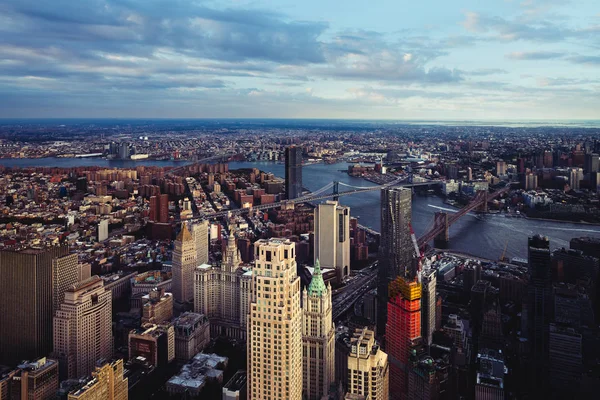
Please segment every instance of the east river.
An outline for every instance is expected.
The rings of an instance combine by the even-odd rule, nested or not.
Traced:
[[[527,237],[533,234],[540,233],[549,237],[552,248],[568,247],[571,238],[582,236],[600,237],[600,226],[562,222],[556,222],[522,218],[508,218],[503,215],[488,214],[483,217],[468,213],[450,228],[450,238],[449,249],[485,258],[496,259],[501,256],[506,243],[506,256],[526,258],[527,252]],[[92,165],[116,168],[131,168],[139,165],[178,166],[185,164],[181,162],[144,160],[138,161],[108,160],[97,158],[44,158],[40,159],[0,159],[0,165],[19,167],[35,166],[58,167],[72,167]],[[375,186],[376,184],[350,176],[340,170],[346,170],[348,163],[307,165],[303,167],[303,186],[313,192],[333,181],[337,181],[358,187]],[[380,230],[380,195],[378,190],[339,198],[341,203],[350,207],[352,216],[359,216],[359,223],[377,230]],[[443,200],[435,196],[414,196],[412,206],[412,225],[418,237],[432,225],[434,212],[442,210],[453,212],[453,208],[443,203]],[[280,177],[284,177],[284,164],[269,162],[229,162],[230,169],[247,168],[257,168]],[[347,190],[342,186],[339,191]]]

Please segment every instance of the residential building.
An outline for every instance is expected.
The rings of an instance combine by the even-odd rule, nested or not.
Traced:
[[[351,351],[348,357],[348,388],[347,393],[356,396],[362,396],[366,400],[389,400],[389,378],[388,357],[386,353],[382,351],[376,343],[374,337],[374,332],[364,328],[356,330],[351,341]]]
[[[431,345],[432,341],[433,333],[435,331],[436,323],[436,304],[437,298],[436,293],[437,277],[437,270],[433,269],[424,269],[421,278],[422,286],[421,309],[421,332],[425,344]]]
[[[285,191],[287,199],[294,199],[302,196],[303,189],[302,178],[302,151],[301,147],[291,146],[285,149]]]

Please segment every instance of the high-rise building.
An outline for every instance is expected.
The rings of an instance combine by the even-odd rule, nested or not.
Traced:
[[[232,231],[230,231],[226,249],[223,255],[223,259],[220,267],[203,264],[196,268],[194,274],[194,311],[205,315],[210,321],[211,336],[215,337],[224,334],[231,338],[246,339],[246,332],[247,318],[252,284],[252,271],[241,267],[242,260]]]
[[[583,367],[582,337],[581,333],[572,327],[567,326],[561,324],[551,323],[549,327],[549,381],[552,388],[552,392],[559,395],[559,398],[565,398],[577,387],[582,375]]]
[[[479,363],[476,375],[475,390],[475,400],[501,400],[505,399],[504,390],[504,378],[506,369],[503,357],[501,353],[491,349],[483,349],[479,353],[477,359]]]
[[[537,188],[538,186],[538,179],[537,174],[532,173],[528,173],[525,177],[525,190],[533,190]]]
[[[500,177],[501,176],[505,176],[507,171],[507,166],[505,161],[497,161],[496,168],[496,175]]]
[[[209,237],[208,233],[209,229],[209,220],[205,220],[198,223],[192,224],[192,232],[196,246],[196,250],[197,254],[196,261],[197,265],[208,264],[209,260]]]
[[[14,365],[26,359],[31,360],[50,353],[52,349],[53,285],[53,259],[68,256],[68,246],[56,246],[44,249],[29,249],[17,252],[9,251],[0,251],[0,323],[0,364],[9,365]]]
[[[149,200],[149,220],[153,222],[158,222],[159,220],[159,215],[160,201],[158,196],[151,196]]]
[[[408,392],[408,378],[411,350],[421,342],[421,308],[422,284],[416,280],[410,280],[399,276],[394,282],[390,284],[389,293],[390,299],[388,303],[388,317],[386,331],[386,350],[389,357],[390,367],[390,398],[402,400],[407,398]]]
[[[253,293],[248,320],[247,358],[248,384],[248,400],[286,399],[297,400],[302,399],[302,382],[303,378],[302,357],[302,311],[300,305],[300,279],[297,274],[297,266],[295,258],[295,243],[276,239],[260,240],[255,243],[255,266],[253,270]]]
[[[175,333],[175,356],[178,361],[187,362],[206,347],[210,340],[210,336],[209,321],[207,317],[201,314],[189,312],[185,312],[173,321]]]
[[[528,314],[530,319],[529,326],[529,341],[531,345],[532,356],[534,365],[533,371],[534,375],[532,383],[536,387],[543,387],[543,380],[547,377],[548,339],[548,332],[550,319],[552,311],[551,296],[551,259],[550,246],[548,238],[540,235],[536,235],[528,238],[528,260],[530,280],[528,302]]]
[[[326,285],[323,279],[318,259],[315,266],[311,282],[303,291],[302,330],[303,354],[303,388],[304,398],[308,400],[319,400],[328,394],[330,385],[334,380],[335,364],[335,327],[332,320],[332,294],[330,285]]]
[[[107,219],[103,219],[98,223],[97,230],[97,240],[100,242],[104,241],[108,239],[109,229],[109,220]]]
[[[285,149],[285,191],[287,199],[294,199],[300,197],[302,194],[303,189],[302,178],[302,151],[301,147],[291,146]]]
[[[378,312],[377,335],[384,335],[387,316],[388,286],[397,276],[411,276],[414,272],[414,260],[410,226],[412,211],[411,207],[412,193],[410,189],[404,188],[383,188],[381,192],[381,231],[379,253],[378,282]]]
[[[583,169],[581,168],[570,168],[569,171],[569,184],[570,188],[574,190],[578,190],[580,187],[580,181],[583,180]]]
[[[92,379],[84,386],[72,392],[68,396],[68,400],[128,400],[128,378],[124,378],[124,373],[123,360],[119,360],[96,367],[92,375]]]
[[[15,400],[19,399],[34,400],[47,400],[54,399],[59,387],[58,361],[45,358],[41,358],[33,362],[24,362],[18,365],[17,369],[11,371],[4,376],[0,376],[0,399],[5,400]]]
[[[112,319],[112,293],[104,288],[104,281],[96,275],[89,279],[71,286],[64,294],[64,299],[54,317],[54,354],[60,363],[61,376],[65,376],[69,378],[80,378],[88,375],[93,371],[97,361],[103,359],[110,359],[113,354]]]
[[[186,224],[182,224],[181,229],[174,243],[174,249],[172,257],[172,290],[174,297],[176,303],[181,307],[194,301],[194,271],[197,266],[197,258],[196,243]]]
[[[53,303],[52,316],[55,313],[64,299],[64,293],[69,287],[84,279],[80,279],[80,270],[82,269],[83,265],[78,264],[78,255],[74,253],[63,257],[59,257],[52,260],[52,295]],[[91,276],[85,276],[85,280]]]
[[[431,346],[433,334],[436,328],[436,302],[437,298],[436,293],[437,277],[437,270],[433,269],[425,269],[422,273],[422,289],[421,312],[421,333],[426,344]]]
[[[325,268],[334,268],[339,282],[345,277],[350,274],[350,208],[338,205],[338,201],[327,201],[324,203],[319,204],[314,213],[314,263],[318,259]]]
[[[135,329],[130,332],[128,337],[129,359],[132,360],[139,356],[144,357],[149,364],[158,367],[164,367],[175,359],[175,332],[172,324],[159,325],[146,323],[139,329]]]
[[[600,158],[599,154],[593,153],[589,153],[585,155],[585,157],[584,172],[588,174],[594,172],[598,172],[600,168]]]
[[[169,220],[169,195],[167,194],[161,194],[159,197],[159,205],[160,203],[158,216],[160,224],[161,223],[167,223]]]
[[[354,336],[351,341],[351,350],[348,356],[348,394],[361,396],[366,400],[389,400],[389,378],[388,357],[386,353],[382,351],[375,342],[373,331],[364,328],[355,330]]]

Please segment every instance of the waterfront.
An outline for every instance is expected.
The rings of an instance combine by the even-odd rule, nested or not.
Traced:
[[[449,249],[467,253],[486,258],[495,259],[501,256],[506,242],[507,246],[506,256],[527,258],[527,237],[536,233],[546,234],[550,239],[552,248],[569,246],[569,240],[574,237],[585,236],[600,237],[600,226],[519,218],[507,218],[503,215],[491,214],[480,216],[472,214],[465,216],[451,227]],[[172,166],[184,165],[186,161],[163,161],[147,160],[137,161],[76,158],[42,158],[38,159],[0,159],[0,165],[24,167],[30,166],[51,167],[74,167],[95,165],[110,168],[130,168],[141,165]],[[352,177],[339,170],[345,170],[349,164],[345,163],[335,164],[314,164],[303,167],[303,184],[308,189],[314,191],[333,181],[338,181],[350,185],[362,187],[376,185],[363,179]],[[360,217],[359,222],[376,230],[380,230],[380,196],[378,190],[340,198],[341,203],[351,207],[351,215]],[[427,231],[432,223],[434,213],[441,210],[452,212],[453,208],[443,203],[441,198],[433,196],[423,197],[415,196],[413,202],[413,226],[417,236]],[[247,168],[256,168],[283,177],[285,168],[283,164],[271,162],[229,162],[230,169]],[[347,190],[341,186],[340,190]]]

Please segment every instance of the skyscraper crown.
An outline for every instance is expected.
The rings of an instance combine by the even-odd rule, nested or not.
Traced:
[[[321,297],[327,288],[323,279],[318,258],[315,263],[315,264],[311,281],[308,288],[308,294],[311,296],[316,296]]]

